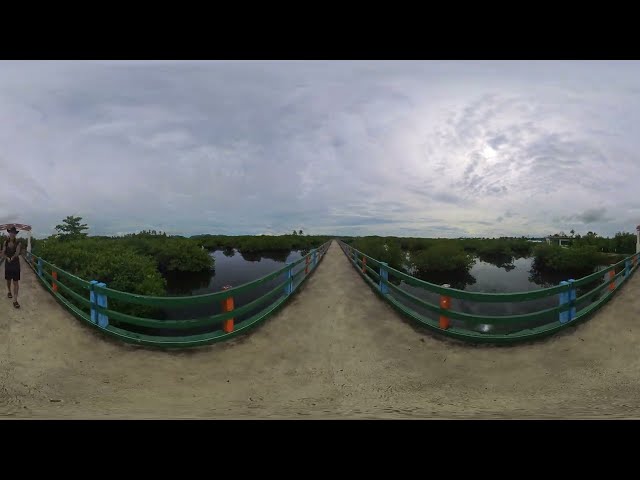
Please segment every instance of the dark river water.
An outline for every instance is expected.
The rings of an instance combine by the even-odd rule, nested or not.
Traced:
[[[243,254],[235,250],[218,250],[211,253],[215,260],[215,271],[196,275],[192,274],[184,274],[172,275],[167,278],[167,294],[171,296],[180,296],[199,295],[223,291],[224,286],[236,287],[263,277],[284,267],[288,263],[293,262],[301,258],[306,252],[297,251],[285,252],[263,252],[259,254]],[[187,319],[200,318],[221,313],[222,309],[218,302],[214,302],[210,305],[198,306],[186,308],[166,308],[163,313],[166,319]],[[275,279],[269,281],[248,292],[235,296],[234,301],[236,308],[246,304],[268,293],[286,280],[284,273]],[[257,310],[236,318],[237,322],[249,317],[261,310]],[[305,268],[304,262],[293,269],[294,274]],[[279,297],[275,296],[264,304],[261,308],[265,308]]]
[[[447,284],[456,289],[475,292],[494,293],[509,293],[533,291],[558,285],[563,280],[584,278],[585,273],[552,274],[536,272],[533,268],[533,257],[512,259],[508,257],[486,261],[476,258],[475,263],[467,274],[440,274],[420,277],[421,279],[439,285]],[[479,315],[498,316],[527,314],[559,306],[558,294],[544,298],[521,302],[497,303],[483,303],[452,298],[450,308],[459,312]],[[473,324],[455,319],[450,320],[451,325],[485,333],[510,333],[547,324],[558,319],[556,313],[553,317],[537,320],[514,321],[506,325]],[[404,290],[421,299],[435,305],[439,304],[440,296],[418,287],[396,282]],[[439,316],[421,306],[406,302],[404,298],[398,295],[393,296],[420,314],[437,321]],[[594,288],[605,279],[601,279],[577,289],[577,298]],[[605,289],[598,295],[578,303],[577,307],[578,311],[607,293]],[[600,266],[595,270],[601,270],[607,266]]]
[[[215,272],[198,275],[179,275],[168,278],[168,295],[197,295],[221,291],[224,285],[238,286],[257,279],[282,268],[286,263],[295,261],[303,255],[301,251],[284,252],[266,252],[248,255],[232,250],[223,251],[219,250],[211,253],[215,259]],[[470,291],[494,293],[503,293],[529,291],[556,285],[562,280],[581,277],[568,275],[541,275],[532,271],[532,258],[521,258],[512,258],[478,259],[466,275],[433,275],[421,279],[438,284],[448,283],[454,288]],[[529,313],[557,306],[559,301],[557,295],[542,299],[516,303],[481,303],[452,299],[451,308],[459,312],[496,316]],[[169,309],[164,310],[165,319],[198,318],[222,312],[219,304],[197,307]],[[284,275],[234,299],[237,307],[243,305],[267,293],[285,280]],[[509,327],[480,325],[465,325],[465,328],[494,333],[504,333],[547,323],[553,319],[536,322],[529,321],[525,324],[510,324]],[[403,289],[424,300],[437,305],[439,301],[439,295],[430,293],[420,288],[396,282]],[[422,307],[408,304],[416,311],[437,321],[437,316]],[[578,291],[578,296],[595,287],[595,283]],[[461,321],[451,320],[452,326],[462,326]],[[294,269],[294,273],[305,268],[303,264]],[[248,314],[235,321],[252,316]],[[398,300],[406,301],[398,296]]]

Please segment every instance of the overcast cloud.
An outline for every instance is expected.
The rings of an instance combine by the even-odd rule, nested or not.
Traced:
[[[188,235],[200,233],[243,234],[282,233],[301,228],[308,233],[453,237],[462,236],[539,235],[572,230],[610,235],[619,230],[633,231],[640,220],[640,62],[346,62],[244,62],[0,62],[0,165],[4,183],[0,191],[0,222],[31,223],[37,236],[49,235],[65,215],[81,215],[93,234],[118,234],[153,228]]]

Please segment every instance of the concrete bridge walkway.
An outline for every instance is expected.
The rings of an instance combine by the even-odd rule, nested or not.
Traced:
[[[20,298],[22,309],[13,309],[2,286],[0,301],[0,418],[455,418],[640,417],[640,275],[635,275],[596,316],[581,326],[544,341],[510,347],[476,347],[455,343],[414,328],[382,301],[366,286],[334,242],[318,269],[301,290],[277,315],[249,334],[225,343],[183,352],[157,351],[118,343],[86,327],[60,307],[23,261]]]

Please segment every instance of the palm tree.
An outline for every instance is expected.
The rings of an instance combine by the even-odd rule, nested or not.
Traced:
[[[575,231],[573,228],[570,232],[571,236],[573,237],[575,235]]]
[[[299,230],[299,235],[302,236],[303,234],[303,230]]]

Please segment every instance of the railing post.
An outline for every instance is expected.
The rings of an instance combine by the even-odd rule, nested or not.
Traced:
[[[229,312],[234,310],[234,300],[231,295],[222,301],[222,312]],[[231,333],[234,329],[234,317],[223,321],[223,331],[226,333]],[[223,291],[233,288],[229,285],[221,287]]]
[[[293,269],[292,263],[287,263],[287,267],[286,274],[287,282],[285,285],[285,295],[289,295],[293,292],[293,288],[292,267]]]
[[[312,250],[313,254],[313,268],[317,267],[318,259],[317,249],[314,249]]]
[[[573,320],[576,316],[576,298],[577,300],[576,290],[574,285],[575,279],[569,279],[568,284],[570,285],[570,289],[568,293],[568,300],[571,305],[568,318],[569,321]]]
[[[615,270],[613,269],[608,272],[609,282],[610,280],[609,287],[609,291],[613,291],[615,288],[615,282],[614,278],[615,274]]]
[[[380,292],[383,294],[388,294],[389,292],[388,281],[388,264],[385,262],[380,262]]]
[[[568,304],[569,295],[569,291],[564,291],[559,293],[559,305],[562,306]],[[566,323],[569,319],[569,311],[566,310],[559,312],[559,319],[560,323]],[[561,281],[559,284],[563,286],[568,285],[568,281]]]
[[[109,324],[108,317],[105,313],[98,312],[98,325],[103,328],[106,328]],[[97,293],[97,305],[103,308],[108,308],[107,296],[103,293]],[[104,288],[106,287],[106,283],[97,283],[96,286]]]
[[[58,272],[54,270],[52,272],[52,289],[54,293],[58,292],[58,287],[57,283],[58,277]]]
[[[625,277],[628,277],[630,273],[631,269],[631,260],[627,259],[625,262]]]
[[[43,263],[41,258],[38,258],[38,274],[41,278],[43,275]]]
[[[366,273],[366,258],[363,254],[362,261],[362,273]]]
[[[305,275],[308,275],[309,271],[310,260],[310,256],[308,253],[305,258]]]
[[[440,295],[440,308],[445,309],[450,309],[451,302],[451,298],[446,295]],[[442,329],[448,329],[450,325],[450,319],[445,315],[441,314],[439,318],[439,327]],[[443,284],[442,287],[446,288],[450,288],[450,284]]]
[[[90,297],[90,316],[92,323],[96,324],[98,323],[97,316],[97,309],[95,308],[97,304],[97,295],[94,288],[99,282],[95,280],[91,280],[89,285]]]

